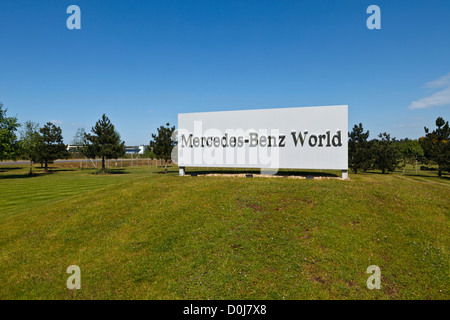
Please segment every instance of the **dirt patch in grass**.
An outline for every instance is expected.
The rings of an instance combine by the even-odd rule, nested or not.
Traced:
[[[239,204],[244,205],[246,207],[252,208],[255,211],[264,211],[265,207],[260,204],[252,203],[247,200],[238,198],[237,200]]]

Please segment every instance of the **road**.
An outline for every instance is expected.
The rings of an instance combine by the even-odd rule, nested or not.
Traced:
[[[20,160],[16,161],[10,161],[0,162],[0,165],[16,165],[29,164],[29,161],[27,160]],[[72,162],[76,162],[85,161],[85,159],[70,159],[66,160],[55,160],[54,163],[59,163]]]
[[[12,161],[9,160],[4,162],[2,161],[0,162],[0,166],[3,165],[18,165],[29,164],[29,162],[28,160],[24,160]],[[52,161],[55,163],[64,163],[83,162],[87,160],[85,159],[69,159],[65,160],[58,160]],[[131,159],[119,159],[116,161],[131,161]],[[139,161],[140,160],[148,160],[145,158],[138,158]],[[135,158],[132,160],[134,161],[138,160]],[[100,161],[101,161],[101,159],[97,160]]]

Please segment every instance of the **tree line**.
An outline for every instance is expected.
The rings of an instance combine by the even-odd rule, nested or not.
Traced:
[[[409,163],[418,163],[437,165],[438,176],[450,171],[450,131],[449,122],[440,117],[436,119],[436,128],[432,131],[425,127],[425,135],[417,140],[403,139],[398,141],[385,132],[379,134],[377,138],[369,140],[369,131],[364,131],[363,124],[354,125],[352,131],[348,133],[349,169],[356,173],[375,169],[380,170],[383,174],[405,166]],[[63,142],[62,129],[49,121],[42,128],[36,123],[28,121],[21,125],[15,117],[8,117],[2,103],[0,103],[0,161],[10,159],[14,160],[20,157],[30,160],[30,167],[29,174],[32,174],[32,163],[40,163],[47,172],[49,163],[57,159],[67,159],[70,154]],[[89,134],[79,128],[72,143],[77,146],[77,151],[87,158],[102,158],[102,172],[106,171],[105,161],[111,159],[117,159],[125,155],[125,143],[107,116],[103,114],[102,118],[97,121]],[[175,128],[168,123],[157,129],[145,151],[145,155],[165,160],[165,172],[167,172],[167,165],[171,157],[172,148],[177,144],[172,138]],[[21,126],[20,139],[16,133]]]
[[[30,160],[29,174],[32,174],[33,163],[40,163],[46,172],[48,172],[48,164],[57,159],[68,159],[70,153],[63,141],[62,129],[49,121],[42,127],[37,123],[30,121],[20,124],[16,117],[7,116],[7,110],[0,101],[0,161],[7,160],[26,159]],[[72,142],[77,148],[77,152],[89,159],[102,158],[102,172],[106,172],[106,161],[110,159],[117,159],[124,156],[126,152],[125,142],[121,140],[120,135],[107,116],[104,113],[92,128],[90,133],[86,133],[84,129],[78,129]],[[146,151],[147,155],[165,160],[165,172],[167,172],[167,164],[171,156],[171,151],[174,145],[171,136],[175,129],[167,123],[166,127],[162,126],[158,129],[158,134],[152,134],[152,139]],[[19,130],[20,136],[16,135]]]
[[[441,116],[435,120],[436,128],[432,131],[428,128],[424,127],[425,135],[417,140],[413,140],[407,139],[397,140],[385,132],[379,134],[377,138],[369,140],[369,131],[364,131],[363,124],[355,125],[349,135],[348,147],[349,157],[349,167],[354,173],[363,172],[374,169],[378,169],[383,173],[391,172],[398,168],[405,167],[407,163],[415,164],[419,163],[437,165],[438,176],[442,176],[442,172],[450,172],[450,131],[449,122],[444,120]]]

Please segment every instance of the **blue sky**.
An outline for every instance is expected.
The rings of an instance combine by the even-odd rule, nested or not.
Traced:
[[[349,128],[360,121],[371,133],[371,137],[385,131],[398,138],[423,136],[423,126],[433,127],[438,115],[450,121],[450,1],[384,1],[376,0],[334,1],[261,1],[251,0],[169,1],[125,1],[1,0],[0,7],[0,99],[8,109],[8,115],[17,115],[20,121],[55,122],[62,128],[65,142],[69,143],[79,126],[89,130],[104,112],[110,118],[128,145],[147,144],[158,126],[169,122],[176,125],[178,113],[193,112],[349,104]],[[67,8],[71,3],[81,7],[81,30],[70,30],[66,28]],[[368,30],[366,8],[373,3],[381,8],[381,30]]]

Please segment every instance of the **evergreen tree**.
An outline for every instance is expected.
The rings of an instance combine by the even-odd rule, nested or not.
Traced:
[[[379,134],[379,139],[374,140],[372,148],[372,153],[374,160],[374,168],[382,171],[382,175],[386,173],[386,171],[393,172],[397,168],[400,161],[400,153],[398,144],[395,138],[391,139],[390,135],[384,132]]]
[[[371,166],[371,162],[372,158],[370,152],[370,144],[371,144],[368,140],[369,135],[369,131],[366,132],[365,133],[361,122],[359,125],[354,125],[352,132],[349,133],[348,151],[349,153],[349,168],[356,174],[358,170],[367,171]]]
[[[45,127],[40,128],[42,143],[39,144],[38,153],[40,160],[44,162],[45,173],[48,171],[48,162],[63,158],[66,159],[68,158],[69,154],[63,141],[62,132],[61,128],[50,122],[43,126]]]
[[[172,135],[175,130],[175,126],[171,127],[168,122],[165,127],[161,126],[157,130],[159,134],[152,134],[152,141],[150,141],[150,147],[153,152],[157,158],[164,159],[165,161],[165,173],[167,173],[167,162],[171,157],[171,153],[173,148],[176,144],[176,142],[172,141]]]
[[[80,151],[88,158],[92,158],[101,157],[102,161],[102,172],[105,173],[105,160],[118,158],[125,155],[126,150],[124,141],[121,141],[119,133],[115,129],[114,125],[112,124],[107,116],[103,114],[102,118],[96,122],[95,126],[91,128],[92,134],[85,134],[85,140]]]
[[[437,164],[438,166],[438,176],[442,176],[442,172],[445,170],[450,171],[450,129],[449,122],[444,121],[443,117],[438,117],[435,121],[437,128],[431,132],[430,132],[428,128],[424,127],[426,136],[419,139],[421,145],[424,151],[424,155],[427,160]]]
[[[42,137],[39,133],[39,124],[35,123],[31,121],[27,121],[24,125],[24,129],[21,133],[20,147],[21,151],[21,155],[25,158],[30,160],[29,175],[32,175],[32,166],[33,162],[39,162],[40,160],[39,150],[42,148],[43,141]]]
[[[0,161],[8,159],[16,159],[17,153],[19,146],[16,134],[15,133],[20,126],[18,122],[17,117],[7,117],[6,113],[7,109],[3,109],[3,105],[0,101]]]

